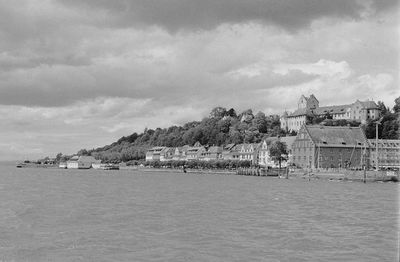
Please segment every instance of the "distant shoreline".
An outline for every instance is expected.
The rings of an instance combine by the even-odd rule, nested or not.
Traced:
[[[399,173],[387,171],[366,171],[366,176],[364,177],[364,171],[343,170],[335,172],[333,171],[319,171],[295,170],[295,172],[291,172],[287,175],[289,179],[327,180],[342,181],[367,182],[397,182],[400,180]],[[129,171],[150,172],[192,174],[205,174],[228,175],[251,176],[262,176],[266,177],[271,176],[275,177],[286,178],[286,173],[284,168],[279,175],[276,171],[267,173],[256,172],[257,168],[249,168],[239,169],[235,170],[217,169],[197,169],[165,168],[139,167],[137,166],[121,166],[119,170]],[[58,165],[49,165],[35,164],[32,163],[21,168],[38,168],[63,169],[58,167]],[[98,170],[91,168],[89,169],[80,169],[83,170]],[[6,161],[7,165],[11,165],[13,163]],[[69,170],[75,170],[74,168]],[[117,169],[112,171],[118,171]]]

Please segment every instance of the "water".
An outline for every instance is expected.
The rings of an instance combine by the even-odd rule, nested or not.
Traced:
[[[290,180],[266,177],[249,177],[229,175],[205,175],[126,171],[69,170],[45,169],[17,169],[12,166],[1,166],[0,171],[0,261],[316,261],[398,261],[398,202],[399,184],[389,183],[378,183],[336,182],[296,179]]]

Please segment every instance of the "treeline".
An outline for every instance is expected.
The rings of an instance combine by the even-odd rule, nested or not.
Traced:
[[[117,163],[122,161],[127,163],[127,161],[144,159],[146,152],[150,147],[157,146],[177,147],[185,145],[194,145],[197,141],[204,145],[223,145],[231,143],[256,143],[261,142],[263,138],[272,136],[285,135],[285,131],[280,128],[280,121],[278,115],[270,115],[268,116],[261,112],[255,114],[249,109],[237,114],[235,109],[232,108],[228,110],[222,107],[216,107],[210,112],[209,116],[200,121],[189,122],[181,126],[172,126],[167,128],[145,129],[143,133],[134,133],[128,136],[125,136],[110,145],[91,150],[83,149],[78,152],[78,155],[91,155],[105,162]]]
[[[110,145],[91,150],[83,149],[78,152],[78,155],[91,155],[105,162],[114,163],[143,160],[148,149],[154,146],[160,146],[177,147],[185,145],[193,145],[198,141],[203,145],[225,145],[231,143],[256,143],[261,142],[263,138],[274,136],[283,136],[288,134],[280,128],[280,120],[278,115],[270,115],[268,116],[261,112],[254,114],[251,109],[246,110],[237,114],[234,108],[228,109],[221,107],[216,107],[210,112],[209,116],[200,121],[189,122],[181,126],[172,126],[167,128],[145,129],[143,133],[134,133],[128,136],[125,136]],[[378,106],[381,111],[381,119],[368,120],[366,124],[362,125],[368,139],[375,138],[375,126],[377,121],[379,121],[379,139],[400,139],[399,130],[400,97],[395,100],[395,106],[391,109],[382,102],[378,102]],[[360,123],[356,121],[338,120],[333,120],[330,114],[321,117],[313,116],[308,117],[307,124],[319,124],[329,126],[360,126]],[[295,131],[289,135],[296,135]]]
[[[399,128],[400,124],[400,96],[394,100],[395,104],[392,110],[388,107],[387,108],[383,102],[378,102],[378,106],[381,111],[381,119],[369,120],[364,128],[367,138],[371,139],[376,137],[376,125],[378,122],[378,139],[400,139],[400,132]]]

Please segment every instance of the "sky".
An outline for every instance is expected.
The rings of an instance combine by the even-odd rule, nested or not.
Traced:
[[[268,115],[282,113],[285,109],[294,110],[301,95],[315,95],[322,106],[351,103],[357,100],[383,101],[388,107],[393,107],[395,98],[400,96],[399,81],[399,5],[397,0],[279,0],[112,0],[0,0],[0,160],[36,159],[47,156],[54,157],[57,153],[72,154],[83,148],[90,149],[106,145],[135,132],[140,133],[146,128],[169,127],[204,118],[216,106],[235,109],[239,112],[250,108],[255,112],[261,111]]]

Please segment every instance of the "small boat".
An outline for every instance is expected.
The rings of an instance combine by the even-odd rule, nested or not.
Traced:
[[[27,164],[23,163],[19,163],[15,166],[18,168],[22,168],[27,166]]]
[[[119,166],[118,165],[110,164],[106,164],[103,169],[106,170],[119,170]]]

